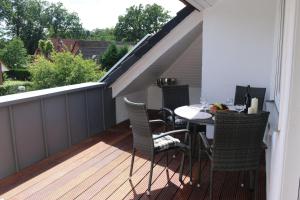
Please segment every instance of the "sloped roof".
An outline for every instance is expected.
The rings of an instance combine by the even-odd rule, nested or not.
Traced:
[[[123,74],[141,58],[154,46],[160,41],[182,21],[196,9],[192,6],[188,4],[187,6],[177,13],[177,15],[162,27],[162,29],[155,34],[153,35],[148,35],[143,38],[131,51],[122,58],[119,62],[115,64],[111,70],[107,72],[105,76],[99,81],[104,82],[105,82],[108,86],[115,82],[119,77]]]
[[[76,55],[80,53],[83,55],[83,58],[90,59],[95,59],[99,58],[99,56],[103,54],[106,50],[110,44],[110,42],[104,41],[90,41],[78,40],[74,45],[73,50],[72,48],[72,53]]]

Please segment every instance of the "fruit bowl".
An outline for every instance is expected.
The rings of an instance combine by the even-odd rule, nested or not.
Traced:
[[[218,111],[222,111],[229,110],[229,109],[225,104],[215,103],[210,106],[210,110],[213,114],[214,113]]]

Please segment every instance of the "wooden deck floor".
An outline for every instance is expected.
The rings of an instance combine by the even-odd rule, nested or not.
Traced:
[[[202,179],[202,183],[200,188],[188,185],[189,178],[184,175],[184,185],[178,181],[179,174],[178,173],[180,155],[172,159],[170,155],[169,166],[169,171],[165,166],[166,158],[163,154],[157,156],[153,176],[152,192],[150,198],[145,195],[148,181],[149,161],[138,154],[134,167],[134,174],[130,182],[128,178],[131,154],[132,137],[127,123],[123,123],[107,131],[101,136],[91,138],[67,150],[40,162],[12,176],[0,181],[0,199],[80,199],[97,199],[101,200],[108,199],[114,200],[123,199],[161,199],[165,200],[178,199],[198,199],[196,200],[208,199],[209,173],[209,165],[208,161],[202,163],[201,169]],[[215,199],[226,199],[235,200],[251,199],[251,193],[247,188],[248,179],[246,175],[242,173],[226,173],[218,172],[215,176],[214,189],[213,191]],[[258,199],[265,200],[265,174],[263,166],[260,174],[259,195]],[[196,162],[194,166],[194,174],[196,177],[198,166]],[[245,183],[245,187],[240,187],[241,183]]]

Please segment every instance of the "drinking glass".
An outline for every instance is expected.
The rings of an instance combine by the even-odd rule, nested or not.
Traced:
[[[233,106],[234,105],[233,98],[227,98],[226,103],[227,106]]]
[[[200,104],[203,110],[206,110],[208,106],[208,105],[207,101],[205,97],[200,97]]]

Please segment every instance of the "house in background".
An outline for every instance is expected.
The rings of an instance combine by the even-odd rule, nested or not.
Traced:
[[[51,41],[53,43],[54,49],[57,52],[68,51],[72,53],[74,55],[82,54],[83,58],[86,59],[91,59],[97,61],[98,61],[101,56],[106,50],[111,43],[106,41],[96,41],[78,40],[70,39],[52,38]],[[39,54],[41,50],[37,49],[35,53],[35,55]]]
[[[3,79],[3,73],[9,71],[9,70],[1,60],[0,61],[0,85],[2,85],[4,80]]]

